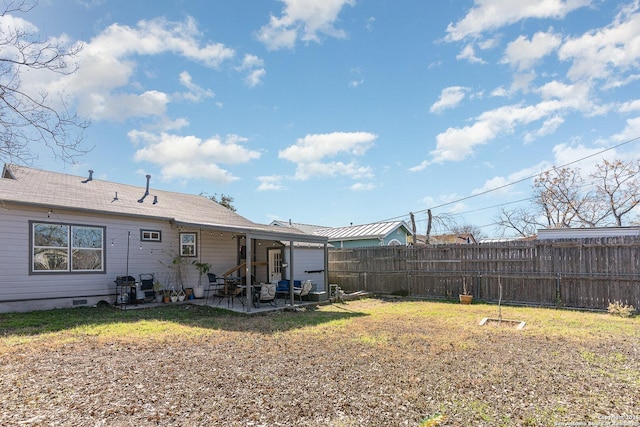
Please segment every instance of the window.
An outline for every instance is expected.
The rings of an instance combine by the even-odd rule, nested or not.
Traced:
[[[140,240],[143,241],[161,242],[161,231],[155,230],[147,230],[141,229],[140,232]]]
[[[196,233],[180,233],[180,255],[182,256],[193,257],[197,256],[196,245]]]
[[[104,272],[104,227],[77,225],[71,225],[56,223],[31,222],[31,232],[32,236],[31,243],[31,272],[36,273],[71,272]]]

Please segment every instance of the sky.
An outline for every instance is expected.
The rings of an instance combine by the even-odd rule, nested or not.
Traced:
[[[414,211],[418,233],[425,234],[427,211],[482,230],[486,238],[496,236],[495,220],[501,209],[530,204],[532,177],[549,168],[572,163],[587,174],[600,159],[638,159],[640,130],[640,1],[572,0],[237,0],[183,1],[143,0],[41,0],[32,11],[0,17],[1,28],[12,26],[36,32],[43,39],[83,48],[75,60],[79,68],[73,75],[25,75],[25,86],[64,97],[67,106],[92,121],[84,140],[92,150],[73,165],[62,163],[43,148],[31,166],[84,176],[92,168],[95,178],[142,186],[150,173],[152,188],[185,193],[232,196],[238,213],[259,224],[279,220],[334,227],[397,219],[409,221],[409,213]]]

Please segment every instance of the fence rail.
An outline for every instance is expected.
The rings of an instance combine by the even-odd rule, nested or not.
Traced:
[[[509,303],[596,309],[606,309],[610,302],[617,301],[640,308],[640,239],[627,237],[572,240],[526,241],[472,245],[443,245],[423,247],[381,247],[333,250],[329,252],[329,281],[349,290],[363,290],[376,293],[404,293],[409,295],[436,298],[457,298],[465,286],[477,300],[497,301],[502,287],[502,300]]]

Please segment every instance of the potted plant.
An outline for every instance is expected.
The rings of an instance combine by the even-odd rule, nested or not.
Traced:
[[[163,289],[162,293],[163,297],[163,302],[165,303],[169,303],[170,301],[171,291],[167,289]]]
[[[153,285],[153,290],[156,298],[156,302],[160,303],[163,299],[163,294],[162,292],[164,288],[164,285],[158,280],[156,280]]]
[[[465,278],[463,275],[462,280],[463,286],[463,290],[462,294],[459,295],[459,299],[461,304],[471,304],[473,299],[473,297],[470,293],[470,291],[467,286],[466,276]]]
[[[177,302],[178,300],[178,292],[174,289],[173,289],[170,294],[170,298],[171,302]]]
[[[210,271],[211,265],[212,264],[195,261],[194,260],[193,264],[197,269],[199,273],[198,285],[193,288],[194,298],[202,298],[204,295],[204,288],[202,285],[202,276]]]

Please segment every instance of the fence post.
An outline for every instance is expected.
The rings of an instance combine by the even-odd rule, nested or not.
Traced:
[[[408,296],[411,296],[411,273],[408,269],[407,271],[407,284]]]
[[[482,278],[480,273],[478,270],[476,278],[476,285],[474,291],[475,296],[473,297],[476,298],[478,301],[481,297],[481,292]]]
[[[556,307],[558,308],[562,306],[561,289],[561,273],[557,273],[556,280]]]

